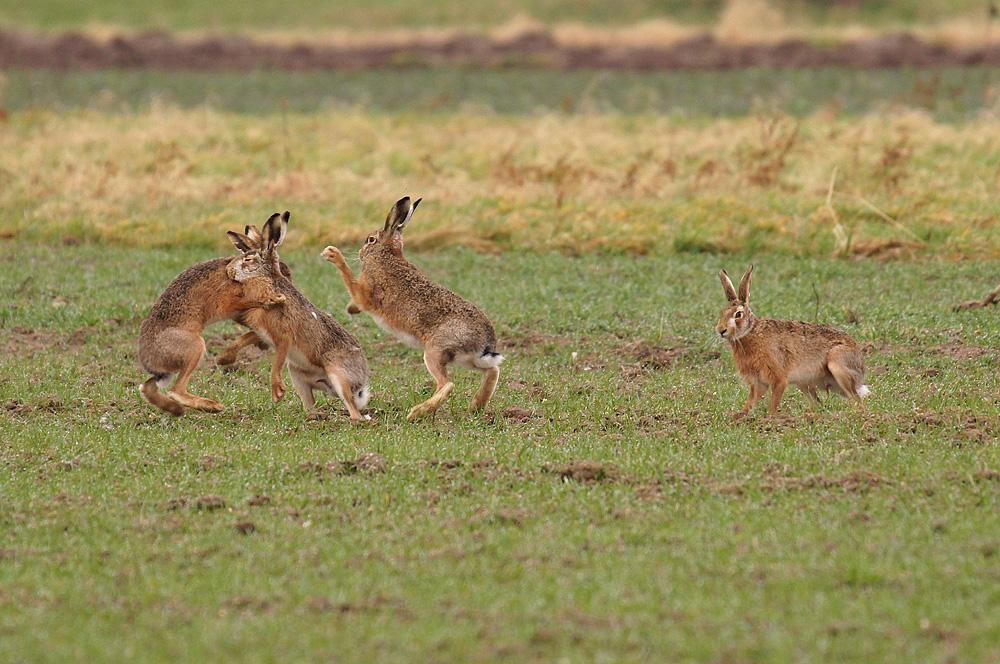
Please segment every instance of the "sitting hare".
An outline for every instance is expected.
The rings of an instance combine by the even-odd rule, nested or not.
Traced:
[[[467,368],[481,371],[484,375],[482,383],[471,404],[470,411],[485,408],[495,390],[504,357],[494,351],[497,343],[494,327],[481,310],[449,290],[431,281],[404,257],[402,233],[420,201],[412,202],[406,197],[397,202],[388,215],[383,229],[369,236],[359,254],[364,267],[356,280],[338,247],[328,246],[321,255],[338,268],[351,296],[348,313],[369,312],[378,325],[406,343],[424,351],[424,362],[438,385],[431,398],[409,410],[407,419],[411,421],[435,412],[455,387],[447,373],[447,366],[455,362]]]
[[[743,409],[736,416],[745,416],[770,387],[772,391],[769,414],[774,415],[788,384],[797,386],[818,404],[818,390],[832,391],[861,403],[861,399],[870,393],[865,383],[865,366],[860,348],[848,334],[829,325],[806,322],[756,318],[748,304],[752,264],[741,279],[737,292],[724,269],[718,273],[729,304],[722,312],[716,330],[731,345],[735,362],[741,376],[750,388],[750,395]]]
[[[287,230],[289,213],[285,212],[274,228],[278,235],[269,234],[267,225],[263,233],[262,260],[270,265],[270,272],[275,275],[273,286],[282,300],[281,306],[251,309],[238,320],[251,329],[258,340],[262,340],[275,347],[275,368],[287,362],[292,382],[307,413],[315,406],[314,390],[322,390],[341,399],[347,408],[352,420],[366,419],[359,410],[365,407],[369,398],[369,369],[358,340],[328,314],[316,308],[281,271],[275,248],[281,243]],[[245,271],[240,263],[230,265],[229,275],[234,281],[245,283],[256,278],[252,271]],[[253,238],[230,232],[234,244],[253,244]]]
[[[141,324],[138,357],[144,369],[153,376],[141,386],[141,393],[152,404],[175,415],[183,415],[187,407],[212,412],[221,412],[225,407],[215,400],[194,396],[187,391],[187,386],[207,347],[201,335],[205,328],[219,321],[228,319],[240,322],[248,310],[259,307],[269,308],[281,305],[285,297],[274,290],[274,279],[278,273],[274,264],[264,261],[260,253],[250,244],[233,242],[243,255],[235,258],[218,258],[197,264],[185,270],[167,286]],[[281,363],[272,370],[272,396],[277,402],[285,392],[280,379]],[[242,283],[232,280],[227,272],[238,267],[245,276]],[[169,393],[162,393],[175,373],[178,377]]]

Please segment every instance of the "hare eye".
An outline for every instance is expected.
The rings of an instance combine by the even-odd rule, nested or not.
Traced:
[[[369,236],[367,240],[368,245],[369,244],[372,244],[376,242],[376,237],[374,236]]]
[[[743,312],[739,311],[736,311],[734,315],[734,319],[737,320],[741,319],[743,316]]]

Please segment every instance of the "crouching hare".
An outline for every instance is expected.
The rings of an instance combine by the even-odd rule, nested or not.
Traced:
[[[206,349],[202,333],[206,327],[225,319],[241,322],[248,311],[258,307],[269,308],[283,305],[285,297],[274,290],[274,282],[281,264],[274,255],[274,262],[264,261],[257,244],[233,241],[243,255],[233,258],[218,258],[197,264],[185,270],[170,283],[156,301],[140,327],[138,358],[144,369],[152,376],[141,386],[141,393],[150,403],[174,415],[183,415],[187,408],[220,413],[225,407],[217,401],[188,393],[188,384]],[[278,401],[285,391],[280,379],[281,363],[276,363],[272,370],[271,388],[273,400]],[[244,276],[242,283],[232,280],[227,272],[238,268]],[[163,392],[175,374],[177,378],[170,392]]]
[[[338,268],[352,298],[347,311],[352,314],[367,310],[378,325],[404,342],[424,351],[424,363],[436,381],[436,390],[428,400],[412,408],[406,417],[410,421],[435,413],[454,388],[447,372],[448,365],[454,363],[483,373],[483,380],[470,406],[470,410],[481,410],[487,405],[496,388],[503,356],[495,352],[497,342],[494,327],[481,310],[449,290],[431,281],[403,256],[403,232],[420,201],[411,202],[409,197],[403,197],[389,212],[383,229],[369,236],[359,253],[364,268],[356,279],[338,247],[328,246],[321,255]]]
[[[315,307],[280,270],[280,263],[275,250],[285,237],[289,215],[286,211],[279,219],[276,213],[272,218],[276,223],[264,227],[261,256],[274,278],[273,287],[282,300],[280,306],[253,309],[246,312],[238,321],[251,329],[258,339],[275,348],[274,366],[278,367],[286,362],[293,385],[308,413],[315,405],[314,390],[321,390],[341,398],[353,421],[366,419],[361,413],[369,398],[369,368],[358,340],[328,314]],[[253,273],[244,271],[241,264],[235,262],[229,271],[229,278],[244,284],[256,277]],[[253,244],[252,238],[229,232],[234,244]],[[243,345],[257,342],[253,340]]]
[[[775,415],[788,384],[797,386],[819,405],[818,391],[835,392],[858,403],[871,392],[865,384],[865,367],[861,349],[847,333],[828,325],[807,322],[757,318],[750,309],[748,302],[753,264],[742,277],[737,292],[724,269],[718,274],[730,305],[722,311],[716,330],[720,336],[730,344],[738,371],[751,390],[744,408],[735,417],[746,416],[761,397],[771,388],[769,415]]]

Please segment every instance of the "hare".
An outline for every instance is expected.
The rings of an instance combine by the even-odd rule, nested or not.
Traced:
[[[487,405],[496,388],[503,356],[495,352],[497,342],[494,327],[483,312],[451,291],[431,281],[403,256],[403,232],[421,199],[411,203],[409,197],[404,197],[395,204],[387,216],[384,228],[370,235],[358,254],[364,267],[356,280],[338,247],[328,246],[322,253],[323,258],[337,266],[351,296],[348,312],[352,314],[367,310],[379,326],[402,341],[424,351],[424,362],[436,382],[436,390],[429,399],[411,409],[406,417],[410,421],[435,413],[454,388],[454,383],[448,378],[447,365],[454,363],[483,372],[483,380],[470,406],[470,410],[481,410]]]
[[[138,356],[143,368],[153,376],[141,386],[141,393],[152,404],[177,416],[183,415],[187,407],[212,412],[221,412],[225,407],[215,400],[194,396],[187,391],[188,382],[207,348],[201,334],[210,324],[226,319],[240,321],[247,311],[259,307],[270,308],[282,305],[285,297],[274,290],[273,285],[277,270],[272,262],[266,261],[252,243],[233,241],[243,255],[233,258],[218,258],[197,264],[184,271],[170,283],[156,301],[141,325]],[[271,391],[275,402],[281,399],[285,389],[280,377],[281,363],[272,368]],[[265,226],[265,232],[274,248],[284,237],[274,215]],[[245,276],[242,283],[232,280],[227,272],[237,266]],[[176,373],[177,378],[170,392],[165,394],[161,391]]]
[[[850,335],[829,325],[804,322],[757,318],[750,309],[748,302],[753,264],[740,280],[738,292],[723,269],[718,274],[730,305],[722,311],[716,331],[732,347],[734,360],[742,378],[750,388],[750,395],[744,407],[735,417],[746,416],[761,397],[771,388],[769,414],[774,416],[788,384],[797,386],[819,405],[818,390],[832,391],[862,404],[861,399],[871,394],[865,383],[865,367],[861,350]]]
[[[231,365],[236,361],[239,352],[244,348],[250,346],[256,346],[262,350],[267,349],[267,345],[254,331],[248,331],[232,343],[219,354],[216,359],[217,366],[224,367]],[[241,238],[241,242],[260,253],[262,245],[262,235],[255,225],[246,225],[244,233],[245,237]],[[291,271],[285,262],[279,260],[279,268],[282,275],[291,280]],[[269,288],[271,283],[267,281]]]
[[[270,273],[274,275],[273,287],[282,299],[281,306],[247,310],[240,318],[239,322],[249,327],[257,340],[261,340],[275,347],[275,368],[287,362],[292,382],[307,413],[315,406],[314,390],[323,390],[342,399],[353,421],[366,419],[361,413],[369,398],[369,369],[357,338],[352,335],[331,316],[315,307],[282,272],[274,248],[281,243],[269,242],[266,227],[262,259],[270,264]],[[257,278],[252,270],[245,270],[241,263],[233,263],[228,270],[230,278],[245,285]],[[253,244],[251,237],[229,232],[234,243]],[[289,212],[285,212],[281,222],[286,228]]]

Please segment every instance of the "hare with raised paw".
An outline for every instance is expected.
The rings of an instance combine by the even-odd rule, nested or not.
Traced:
[[[141,393],[150,403],[177,416],[182,415],[189,408],[211,412],[221,412],[225,407],[217,401],[188,393],[188,384],[206,349],[202,333],[205,328],[219,321],[227,319],[239,322],[247,311],[255,308],[280,306],[285,298],[274,290],[275,263],[264,261],[259,251],[244,242],[233,242],[243,255],[233,258],[217,258],[197,264],[185,270],[170,283],[156,301],[140,327],[138,358],[144,369],[153,376],[141,386]],[[272,397],[277,401],[285,391],[277,364],[277,382],[272,381]],[[231,279],[228,272],[238,267],[244,276],[243,283]],[[170,392],[164,392],[174,374],[176,379]]]
[[[275,348],[275,366],[286,361],[292,382],[306,411],[311,411],[315,405],[314,390],[320,390],[339,397],[345,405],[353,421],[366,419],[361,412],[369,398],[369,368],[358,340],[328,314],[314,306],[281,271],[275,249],[286,232],[289,213],[285,212],[280,219],[280,237],[275,241],[265,226],[262,259],[271,262],[271,271],[275,274],[274,289],[283,300],[281,306],[248,310],[240,321],[251,329],[257,337]],[[229,275],[235,280],[242,281],[247,277],[237,264]],[[252,238],[230,233],[234,242],[252,242]]]
[[[406,419],[410,421],[435,413],[454,388],[447,372],[448,365],[454,363],[483,373],[483,380],[470,405],[470,410],[481,410],[487,405],[496,388],[503,356],[496,352],[497,339],[493,325],[481,310],[449,290],[431,281],[403,256],[403,233],[420,201],[404,197],[390,210],[383,228],[369,236],[358,254],[364,267],[356,279],[338,247],[328,246],[321,255],[338,268],[351,295],[348,313],[368,312],[379,326],[402,341],[423,351],[425,365],[437,383],[435,392],[429,399],[410,410]]]
[[[235,340],[218,355],[215,361],[218,366],[226,367],[236,362],[239,353],[244,347],[255,346],[262,350],[267,349],[267,344],[254,331],[248,331]],[[261,232],[255,225],[246,225],[243,237],[235,233],[230,237],[235,241],[238,237],[242,247],[245,247],[247,252],[252,251],[261,252],[263,239]],[[287,264],[283,261],[279,260],[280,273],[286,278],[291,279],[291,273]],[[238,317],[235,322],[242,324]],[[249,282],[252,288],[254,282]]]

